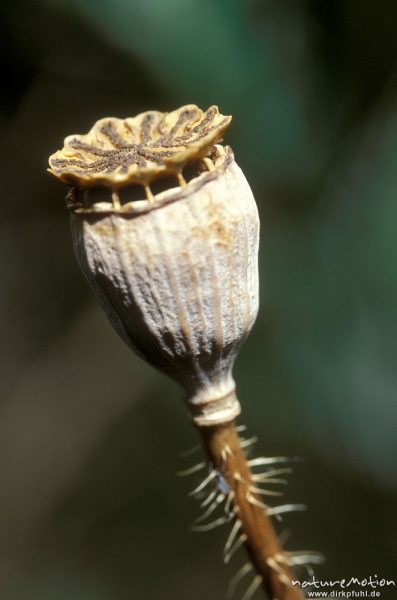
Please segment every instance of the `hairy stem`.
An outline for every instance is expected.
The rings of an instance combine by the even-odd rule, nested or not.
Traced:
[[[245,545],[254,568],[262,579],[262,584],[269,596],[270,600],[302,600],[304,597],[299,587],[293,587],[290,582],[296,578],[291,568],[284,559],[283,551],[270,518],[262,504],[263,499],[251,490],[256,486],[253,482],[251,470],[244,452],[241,447],[239,438],[234,422],[200,429],[205,449],[211,464],[221,475],[228,484],[232,497],[231,509],[241,524],[240,528],[245,540]]]

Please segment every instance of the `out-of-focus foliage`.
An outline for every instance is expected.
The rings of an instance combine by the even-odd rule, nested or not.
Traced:
[[[396,535],[397,321],[397,47],[395,7],[386,1],[258,0],[10,0],[2,3],[3,84],[1,89],[2,213],[0,228],[1,295],[0,516],[0,595],[7,600],[79,600],[220,598],[239,561],[227,572],[221,566],[221,547],[227,531],[201,537],[186,531],[195,511],[185,494],[189,485],[173,476],[182,465],[176,452],[196,442],[173,385],[144,365],[121,344],[97,308],[74,262],[61,186],[45,174],[47,156],[61,146],[64,135],[86,132],[96,119],[108,115],[124,117],[149,109],[169,110],[190,101],[206,107],[214,103],[234,118],[227,138],[252,185],[261,214],[261,311],[254,331],[241,354],[236,372],[246,422],[261,439],[257,452],[303,455],[285,499],[309,503],[308,514],[285,519],[294,532],[289,547],[318,549],[329,557],[320,574],[335,578],[375,574],[392,577],[396,572],[394,541]]]

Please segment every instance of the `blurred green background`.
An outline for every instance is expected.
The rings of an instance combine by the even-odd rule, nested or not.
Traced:
[[[287,516],[281,528],[288,549],[314,549],[326,554],[327,562],[316,571],[323,579],[362,576],[396,577],[397,495],[396,443],[397,232],[397,10],[392,2],[363,0],[52,0],[4,0],[1,5],[2,84],[1,89],[1,146],[2,216],[0,226],[1,295],[0,516],[0,598],[10,600],[222,599],[228,581],[244,559],[242,553],[226,568],[221,561],[221,551],[227,530],[198,535],[187,530],[198,509],[186,495],[196,482],[177,479],[174,472],[191,464],[177,454],[197,442],[176,387],[144,364],[124,347],[97,306],[75,263],[64,202],[65,189],[45,172],[48,156],[61,146],[64,135],[85,132],[102,116],[126,117],[148,109],[170,110],[191,101],[205,108],[214,103],[234,118],[227,139],[253,188],[261,215],[261,309],[257,324],[241,354],[235,372],[244,412],[242,420],[260,439],[256,453],[304,456],[306,461],[297,464],[285,497],[287,502],[307,502],[308,513]],[[384,600],[396,598],[395,588],[382,594]]]

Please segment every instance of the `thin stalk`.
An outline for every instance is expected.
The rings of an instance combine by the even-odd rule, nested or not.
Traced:
[[[212,467],[219,472],[227,483],[233,496],[232,509],[241,524],[241,531],[245,538],[244,543],[255,570],[262,579],[262,585],[271,600],[303,600],[303,595],[300,588],[291,585],[291,581],[296,578],[292,569],[283,560],[284,554],[277,535],[270,518],[267,514],[260,497],[254,491],[255,485],[252,480],[252,473],[241,445],[235,423],[230,423],[212,427],[200,428],[204,446]]]

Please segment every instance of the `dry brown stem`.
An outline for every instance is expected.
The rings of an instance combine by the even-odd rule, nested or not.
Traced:
[[[227,483],[233,498],[232,509],[235,514],[235,519],[239,519],[241,523],[241,532],[246,535],[245,545],[254,568],[262,578],[262,584],[271,600],[302,600],[304,597],[299,587],[292,586],[291,581],[297,579],[291,568],[283,561],[284,554],[270,516],[266,514],[266,510],[259,504],[264,501],[249,489],[255,486],[252,480],[252,474],[245,454],[241,446],[235,424],[232,422],[227,424],[200,429],[205,449],[212,467],[218,471]]]

